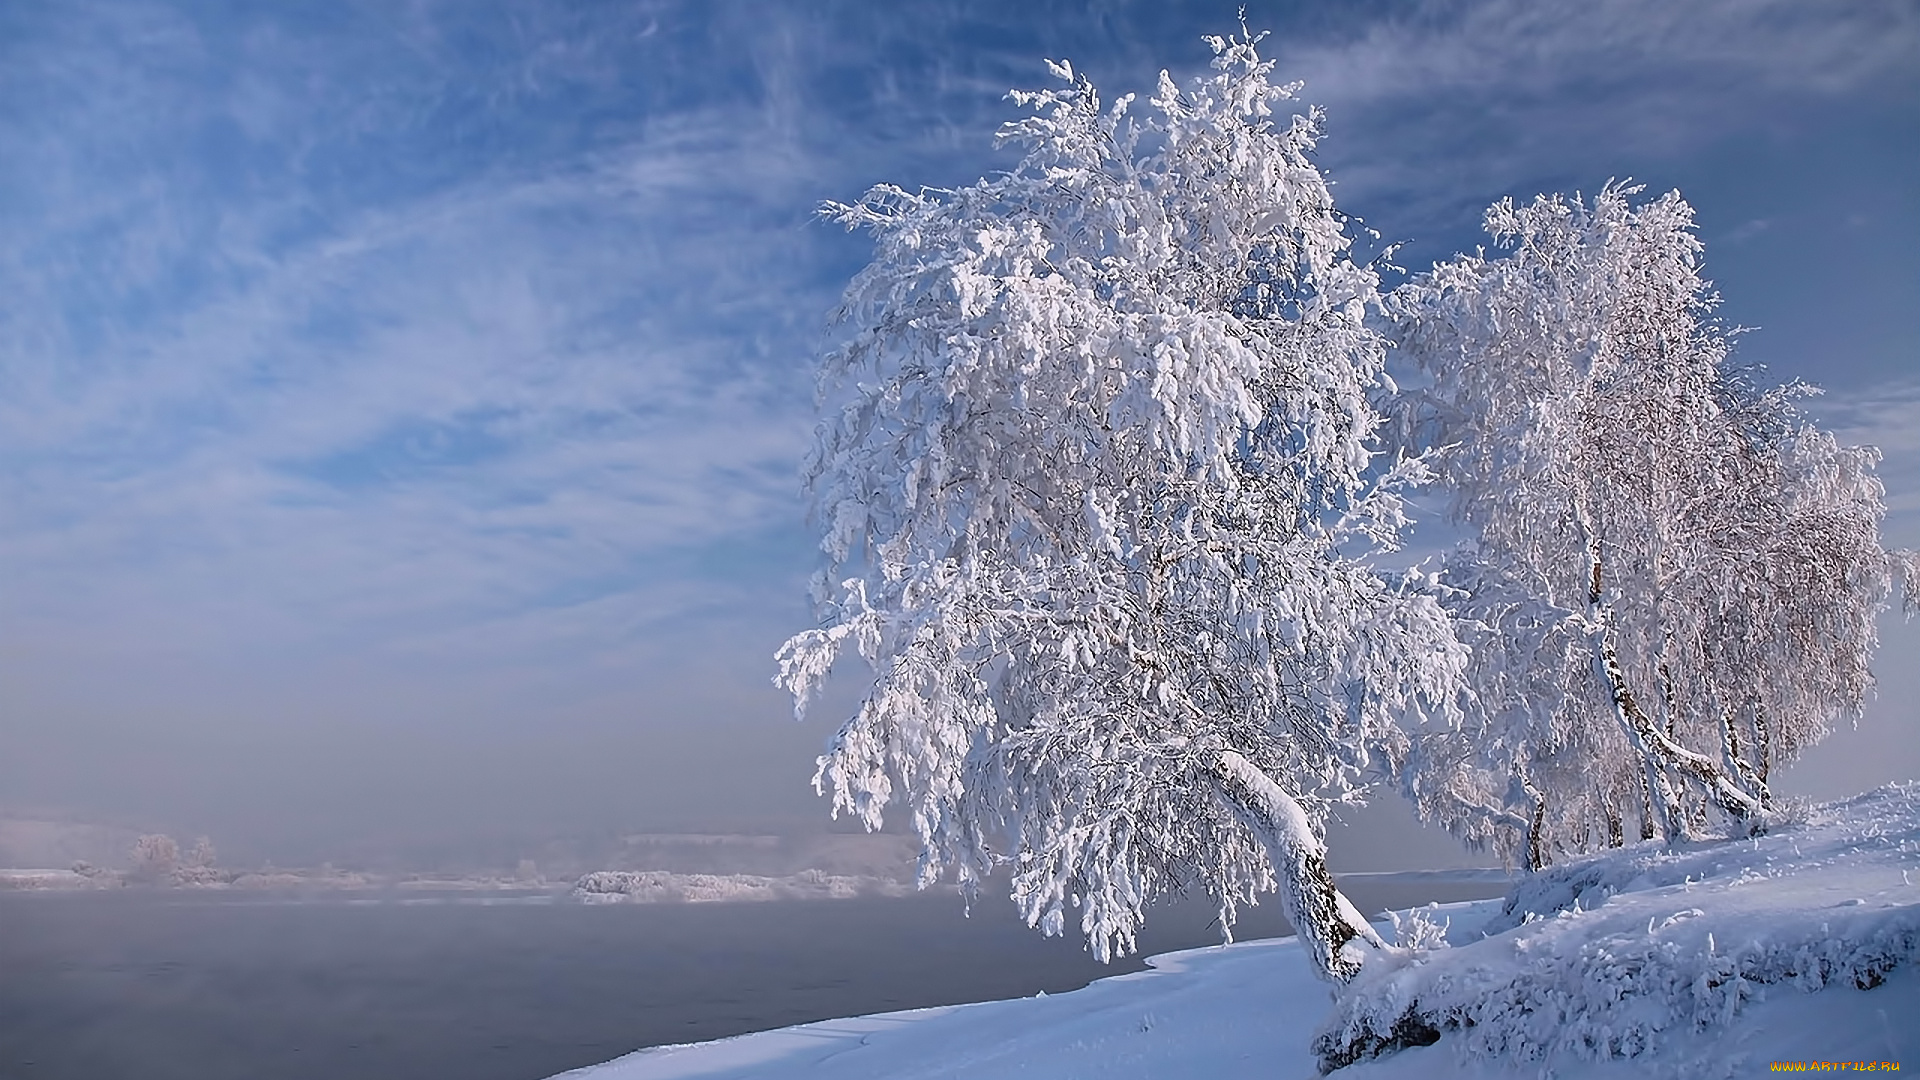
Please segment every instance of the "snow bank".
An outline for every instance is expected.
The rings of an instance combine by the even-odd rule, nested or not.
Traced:
[[[30,869],[0,869],[0,890],[52,891],[57,890],[76,890],[113,887],[119,884],[118,877],[90,875],[71,870]]]
[[[826,1021],[706,1043],[647,1049],[605,1065],[568,1073],[569,1080],[765,1080],[792,1077],[844,1080],[912,1080],[937,1077],[977,1080],[1019,1076],[1053,1080],[1187,1077],[1214,1078],[1313,1076],[1315,1064],[1307,1049],[1308,1028],[1275,1019],[1305,1010],[1309,1018],[1324,1015],[1328,995],[1292,939],[1251,942],[1154,957],[1149,971],[1103,979],[1073,993]]]
[[[1431,1044],[1447,1033],[1461,1054],[1528,1063],[1653,1057],[1673,1037],[1724,1029],[1750,1000],[1840,985],[1872,990],[1920,953],[1920,785],[1895,785],[1821,810],[1808,823],[1751,840],[1698,844],[1675,850],[1648,845],[1556,866],[1522,881],[1475,942],[1461,947],[1420,951],[1368,970],[1348,990],[1314,1044],[1324,1067],[1338,1067],[1404,1046]]]
[[[1902,784],[1817,811],[1808,823],[1751,841],[1699,844],[1675,852],[1639,847],[1553,869],[1526,881],[1513,899],[1429,908],[1452,945],[1419,951],[1397,966],[1379,965],[1336,1003],[1291,939],[1250,942],[1154,957],[1149,971],[1106,979],[1070,994],[826,1021],[702,1044],[654,1048],[568,1075],[579,1080],[812,1080],[1207,1077],[1228,1080],[1315,1077],[1323,1063],[1311,1048],[1317,1034],[1389,1030],[1415,1001],[1432,1017],[1459,1016],[1454,1026],[1434,1025],[1438,1042],[1356,1062],[1336,1072],[1339,1080],[1420,1080],[1435,1076],[1556,1076],[1564,1080],[1617,1080],[1651,1075],[1703,1080],[1765,1073],[1774,1062],[1920,1066],[1920,974],[1913,965],[1920,896],[1920,787]]]

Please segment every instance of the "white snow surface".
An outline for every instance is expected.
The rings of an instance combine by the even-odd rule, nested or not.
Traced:
[[[1399,1050],[1336,1070],[1344,1080],[1407,1080],[1435,1076],[1600,1078],[1749,1076],[1791,1062],[1816,1071],[1854,1071],[1852,1064],[1920,1066],[1920,784],[1904,783],[1815,809],[1806,821],[1755,839],[1701,842],[1670,850],[1651,843],[1581,860],[1526,878],[1509,899],[1423,908],[1428,918],[1448,921],[1449,947],[1417,950],[1373,967],[1339,996],[1315,978],[1294,939],[1256,941],[1155,956],[1148,971],[1104,979],[1074,993],[826,1021],[699,1044],[651,1048],[566,1076],[596,1080],[762,1080],[769,1078],[995,1078],[1312,1077],[1320,1074],[1312,1043],[1322,1033],[1397,1017],[1415,1000],[1424,1015],[1469,1018],[1429,1045]]]

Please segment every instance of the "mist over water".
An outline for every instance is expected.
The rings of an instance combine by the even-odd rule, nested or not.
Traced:
[[[1073,939],[1048,939],[1023,926],[1004,897],[984,899],[968,917],[951,891],[903,898],[757,904],[583,905],[556,901],[550,892],[336,896],[120,890],[85,894],[0,894],[0,1075],[28,1080],[214,1080],[459,1077],[463,1080],[535,1080],[651,1045],[695,1041],[821,1019],[1072,990],[1094,979],[1144,968],[1140,955],[1100,965]],[[1219,943],[1210,907],[1190,900],[1153,909],[1141,938],[1141,955]],[[1354,879],[1344,887],[1362,910],[1497,895],[1500,884],[1383,883]],[[1275,903],[1246,910],[1236,935],[1241,940],[1288,932]]]

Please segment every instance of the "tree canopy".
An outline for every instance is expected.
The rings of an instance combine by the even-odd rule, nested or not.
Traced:
[[[1252,39],[1215,39],[1212,72],[1180,88],[1166,74],[1144,110],[1128,95],[1105,109],[1087,78],[1053,64],[1065,88],[1014,94],[1033,114],[1001,129],[1026,155],[1014,171],[953,192],[877,187],[857,204],[827,206],[829,218],[875,234],[876,256],[846,291],[840,342],[821,362],[822,425],[806,473],[827,564],[815,586],[823,623],[782,648],[780,681],[803,706],[837,656],[851,649],[874,669],[870,692],[821,757],[816,783],[844,811],[877,828],[888,803],[903,803],[924,845],[923,877],[952,873],[971,891],[996,867],[1011,868],[1013,897],[1030,923],[1058,934],[1077,905],[1080,929],[1100,956],[1131,948],[1146,905],[1166,889],[1204,888],[1230,926],[1236,905],[1275,885],[1323,975],[1348,978],[1380,939],[1333,888],[1320,831],[1327,801],[1348,795],[1399,722],[1452,708],[1467,656],[1424,578],[1382,576],[1366,559],[1393,546],[1404,521],[1400,490],[1426,477],[1418,461],[1377,461],[1385,341],[1368,323],[1379,302],[1377,274],[1351,257],[1349,230],[1312,158],[1321,118],[1291,105],[1296,87],[1275,84]]]
[[[1519,852],[1536,868],[1554,853],[1623,843],[1626,822],[1673,841],[1724,815],[1751,829],[1762,825],[1771,804],[1768,774],[1857,710],[1870,687],[1876,621],[1902,562],[1879,546],[1883,501],[1872,448],[1843,447],[1795,408],[1805,386],[1767,387],[1733,362],[1730,336],[1715,323],[1690,206],[1675,192],[1635,205],[1636,186],[1608,185],[1590,203],[1558,196],[1495,204],[1485,221],[1502,255],[1464,257],[1437,266],[1393,294],[1396,337],[1432,383],[1403,393],[1401,404],[1470,538],[1449,559],[1448,574],[1473,652],[1474,720],[1461,730],[1427,736],[1406,776],[1420,809],[1472,841]]]

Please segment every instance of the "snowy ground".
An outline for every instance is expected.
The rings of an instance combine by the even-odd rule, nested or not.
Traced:
[[[0,890],[20,890],[43,891],[89,889],[103,886],[102,882],[70,870],[48,869],[8,869],[0,869]]]
[[[1150,971],[1102,980],[1075,993],[822,1022],[697,1045],[653,1048],[567,1076],[594,1080],[763,1080],[767,1078],[994,1078],[1313,1077],[1320,1071],[1310,1045],[1328,1025],[1360,1023],[1418,1002],[1427,1013],[1473,1019],[1444,1033],[1437,1043],[1358,1062],[1338,1071],[1345,1080],[1410,1080],[1435,1076],[1736,1077],[1803,1062],[1816,1072],[1920,1064],[1920,786],[1909,783],[1818,809],[1807,823],[1752,840],[1697,844],[1672,853],[1641,846],[1553,869],[1522,886],[1514,911],[1494,900],[1439,908],[1451,946],[1377,968],[1339,1007],[1289,939],[1187,951],[1154,958]]]

